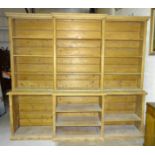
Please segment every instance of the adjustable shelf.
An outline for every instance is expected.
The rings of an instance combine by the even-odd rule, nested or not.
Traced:
[[[87,116],[85,116],[83,112],[83,114],[79,113],[78,114],[76,113],[77,114],[69,113],[64,115],[62,114],[57,114],[56,126],[101,126],[101,122],[99,116],[95,116],[91,113]],[[85,114],[89,114],[87,113],[85,113]]]
[[[105,123],[116,122],[132,122],[141,121],[141,118],[137,115],[133,113],[130,114],[126,113],[128,114],[124,113],[126,114],[105,114],[104,117],[104,121]]]
[[[39,37],[29,36],[14,36],[11,38],[16,39],[33,39],[46,40],[52,40],[54,38],[48,37],[41,37],[37,36]]]
[[[46,58],[50,57],[54,57],[50,55],[14,55],[14,57],[46,57],[44,58],[48,57]]]
[[[62,104],[64,103],[60,104],[58,102],[56,112],[101,112],[102,110],[99,104],[93,103],[87,103],[85,104],[79,103],[75,104],[77,103],[71,104]]]

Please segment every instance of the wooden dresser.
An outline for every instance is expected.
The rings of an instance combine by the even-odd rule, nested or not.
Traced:
[[[149,146],[155,146],[155,103],[148,103],[147,106],[146,121],[145,136],[145,141],[144,145]]]

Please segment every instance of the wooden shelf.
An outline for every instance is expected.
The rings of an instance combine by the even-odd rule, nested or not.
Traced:
[[[143,41],[143,39],[105,39],[105,41]],[[131,31],[131,33],[132,33],[132,32]]]
[[[142,58],[142,56],[104,56],[104,58]]]
[[[84,74],[89,75],[101,75],[101,73],[81,73],[83,72],[79,73],[75,72],[77,73],[70,73],[72,72],[68,73],[70,72],[66,72],[64,73],[57,73],[55,74],[62,75],[86,75]]]
[[[83,138],[81,139],[86,138],[99,138],[100,134],[100,127],[57,127],[56,138],[66,139],[71,138]]]
[[[79,116],[70,115],[66,116],[68,115],[64,116],[59,116],[58,114],[56,122],[56,126],[101,126],[101,122],[98,116],[93,116],[95,115],[89,116],[81,116],[83,115]]]
[[[143,73],[109,73],[111,72],[107,73],[106,72],[103,74],[108,75],[141,75]]]
[[[102,40],[102,38],[63,38],[59,37],[58,39],[58,37],[55,39],[60,40]]]
[[[104,93],[106,93],[108,95],[122,95],[127,94],[125,95],[129,94],[133,94],[134,95],[135,94],[136,95],[140,94],[138,95],[142,95],[146,94],[146,91],[145,91],[141,89],[104,89]]]
[[[65,55],[67,56],[57,56],[57,58],[100,58],[100,56],[96,56],[98,57],[94,56],[96,57],[92,56],[79,56],[81,55],[73,56],[69,56]]]
[[[143,135],[143,133],[133,125],[105,125],[104,128],[104,132],[105,138],[129,138],[142,137]]]
[[[20,127],[16,130],[15,134],[11,137],[11,139],[18,140],[35,139],[33,140],[38,139],[52,139],[52,127],[48,126],[23,126],[25,127]]]
[[[45,72],[15,72],[15,75],[53,75],[53,73]]]
[[[51,55],[15,55],[15,54],[12,56],[17,57],[45,57],[49,58],[50,57],[54,57]]]
[[[56,112],[101,112],[101,108],[99,104],[95,103],[91,104],[88,103],[84,104],[79,104],[81,103],[77,104],[62,104],[58,103],[56,108]]]
[[[53,38],[49,37],[41,37],[29,36],[30,37],[26,36],[27,37],[23,36],[14,36],[11,38],[16,39],[33,39],[46,40],[53,40]]]
[[[104,117],[104,121],[105,123],[114,122],[128,122],[137,121],[141,121],[140,117],[138,115],[134,114],[128,114],[124,113],[126,114],[105,114]]]

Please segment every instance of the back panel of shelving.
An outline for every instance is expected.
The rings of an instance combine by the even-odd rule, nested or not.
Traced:
[[[124,21],[108,21],[106,22],[105,35],[105,52],[104,57],[105,55],[104,64],[104,88],[110,88],[108,89],[119,88],[140,88],[141,86],[141,76],[142,70],[143,42],[143,32],[144,34],[143,27],[144,22]]]
[[[60,89],[99,89],[100,85],[100,80],[101,76],[100,74],[101,66],[100,68],[101,58],[100,60],[101,54],[101,21],[99,20],[79,20],[75,19],[69,20],[62,20],[58,19],[56,23],[56,27],[57,49],[57,88]]]
[[[53,121],[52,120],[53,107],[52,100],[52,96],[44,95],[45,96],[31,95],[17,95],[19,96],[14,96],[13,101],[13,106],[16,106],[16,119],[18,122],[20,127],[21,126],[51,126]]]
[[[53,21],[50,19],[14,19],[12,22],[12,31],[13,49],[14,71],[14,78],[15,88],[28,89],[40,89],[53,88]]]

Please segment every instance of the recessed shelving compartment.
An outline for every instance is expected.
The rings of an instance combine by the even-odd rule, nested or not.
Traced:
[[[53,134],[52,129],[52,125],[53,121],[52,116],[53,109],[52,100],[52,95],[27,95],[18,95],[18,92],[16,95],[10,96],[10,100],[12,100],[12,110],[9,112],[14,115],[13,123],[14,125],[12,139],[51,139]]]
[[[142,101],[143,95],[134,95],[129,94],[125,95],[107,95],[105,98],[105,110],[104,117],[105,123],[118,123],[118,124],[122,122],[127,123],[133,122],[131,123],[137,122],[141,122],[142,116],[142,114],[138,109],[142,107]]]
[[[99,20],[84,20],[86,21],[80,20],[58,20],[57,23],[57,37],[56,35],[57,41],[57,80],[58,78],[57,84],[57,88],[60,89],[69,89],[73,90],[84,89],[99,89],[100,87],[101,75],[101,58],[100,60],[101,54],[101,21]],[[64,27],[61,26],[60,23],[64,25]],[[70,28],[70,23],[72,23],[72,25]],[[67,74],[70,73],[72,74]]]
[[[123,95],[117,94],[119,95],[108,95],[105,97],[105,101],[104,122],[104,130],[105,138],[117,138],[122,137],[122,138],[138,136],[142,136],[142,130],[141,130],[143,125],[142,124],[143,115],[141,109],[143,105],[142,101],[143,99],[143,95],[137,95],[129,94]]]
[[[75,137],[81,134],[81,135],[87,132],[88,132],[85,136],[87,137],[98,134],[98,136],[101,135],[102,121],[103,112],[102,107],[103,109],[102,101],[102,97],[100,96],[76,96],[70,95],[72,96],[57,96],[56,103],[56,117],[55,121],[56,127],[56,137],[63,136],[63,134],[68,132],[69,134],[65,137],[75,136]],[[75,130],[80,129],[77,131]]]

